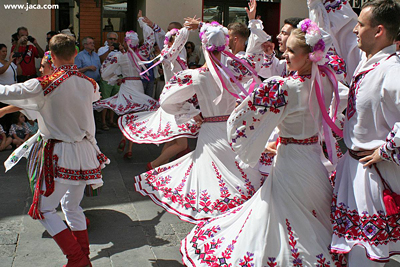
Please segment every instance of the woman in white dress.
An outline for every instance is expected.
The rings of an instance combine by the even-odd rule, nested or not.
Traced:
[[[335,74],[331,69],[338,67],[327,65],[334,68],[321,67],[329,46],[329,35],[324,35],[316,25],[309,20],[303,20],[299,25],[299,29],[293,30],[287,42],[287,48],[284,54],[289,70],[298,72],[286,78],[275,76],[265,81],[233,111],[228,121],[228,134],[232,147],[245,164],[256,165],[267,141],[277,125],[280,139],[272,171],[266,182],[250,200],[218,217],[198,224],[181,243],[181,250],[184,264],[190,266],[336,266],[337,259],[332,259],[328,248],[332,232],[329,217],[332,188],[329,183],[327,170],[321,162],[322,149],[319,142],[322,124],[333,125],[327,114],[335,87]]]
[[[178,125],[175,120],[175,116],[167,113],[161,108],[156,111],[146,111],[138,113],[127,114],[119,118],[118,123],[121,130],[125,137],[134,143],[143,144],[160,144],[165,143],[161,154],[158,158],[147,164],[147,169],[149,170],[166,163],[174,156],[181,152],[188,150],[188,145],[187,138],[195,138],[198,134],[199,127],[193,119],[189,121]],[[180,57],[180,53],[184,47],[189,35],[189,29],[184,27],[179,30],[173,29],[167,33],[164,43],[164,47],[160,56],[155,59],[161,59],[151,67],[154,67],[161,63],[166,82],[177,72],[187,69],[186,61]],[[150,20],[147,24],[153,24]]]
[[[140,25],[143,30],[144,38],[144,44],[139,47],[139,41],[137,33],[130,31],[126,33],[125,41],[124,45],[126,52],[119,52],[107,58],[103,63],[101,69],[102,79],[112,85],[116,84],[120,84],[120,90],[117,94],[109,98],[100,100],[93,104],[94,110],[100,111],[104,109],[111,109],[118,115],[122,115],[134,112],[149,110],[157,110],[159,106],[158,102],[145,94],[140,75],[142,68],[139,62],[146,60],[150,54],[150,50],[154,45],[155,40],[153,31],[148,25],[143,22],[143,17],[140,16],[138,20]],[[123,156],[126,158],[132,158],[132,143],[130,142],[128,146],[127,153]],[[124,136],[119,145],[119,151],[124,151],[126,140]]]
[[[135,187],[141,194],[150,196],[153,201],[181,219],[192,223],[221,214],[225,211],[239,205],[250,198],[262,184],[262,176],[256,168],[242,167],[239,162],[235,159],[235,155],[229,146],[226,134],[226,121],[235,106],[239,88],[229,80],[237,81],[252,72],[237,58],[234,64],[230,66],[230,70],[223,69],[220,60],[222,54],[226,54],[229,39],[227,33],[227,29],[218,24],[218,23],[203,25],[200,35],[207,63],[201,68],[179,72],[167,83],[160,98],[161,106],[165,111],[175,115],[179,121],[184,121],[193,118],[197,121],[203,121],[199,134],[196,149],[190,153],[176,160],[135,177]],[[202,115],[198,115],[201,112],[186,101],[196,94]],[[262,58],[262,52],[260,43],[260,53],[248,56],[256,61]],[[225,79],[229,72],[231,79]]]

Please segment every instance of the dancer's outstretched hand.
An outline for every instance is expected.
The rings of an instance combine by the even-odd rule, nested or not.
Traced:
[[[194,18],[188,17],[184,18],[185,22],[184,25],[186,28],[187,26],[189,30],[193,30],[198,29],[201,19],[200,18],[196,18],[196,16],[192,17]]]
[[[153,27],[154,24],[148,17],[144,16],[143,18],[143,22],[145,22],[149,27]]]
[[[138,13],[137,18],[143,17],[142,16],[142,10],[139,10]]]
[[[256,0],[250,0],[250,2],[248,4],[249,7],[247,9],[247,7],[245,8],[248,16],[249,20],[255,19],[256,17],[256,9],[257,5]]]

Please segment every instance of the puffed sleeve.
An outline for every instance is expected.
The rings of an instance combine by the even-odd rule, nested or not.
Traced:
[[[44,93],[40,81],[37,79],[31,79],[23,83],[19,83],[11,85],[0,85],[0,100],[1,102],[16,106],[20,108],[31,110],[39,110],[44,106],[45,100]]]
[[[152,28],[155,34],[155,40],[160,49],[164,46],[165,33],[163,29],[158,26],[160,25],[154,24],[153,24]]]
[[[153,47],[155,43],[155,37],[153,29],[149,26],[143,21],[143,17],[140,17],[138,20],[139,24],[143,31],[143,35],[144,41],[143,45],[139,47],[139,51],[140,55],[147,59],[148,58],[149,58],[151,50]]]
[[[380,148],[380,156],[385,160],[390,161],[400,166],[400,122],[399,122],[394,125],[394,126],[392,130],[388,135],[386,139],[386,141]]]
[[[333,43],[338,55],[347,63],[347,73],[349,74],[346,78],[346,82],[350,83],[355,70],[362,57],[362,52],[358,47],[356,37],[353,32],[353,30],[357,23],[358,19],[357,15],[350,6],[349,1],[312,0],[308,0],[309,14],[310,19],[317,23],[319,27],[330,34],[333,40]]]
[[[175,40],[171,47],[167,48],[164,48],[163,51],[162,55],[164,60],[168,60],[166,61],[172,62],[177,59],[177,58],[180,54],[181,51],[184,47],[188,39],[189,35],[189,30],[185,27],[184,27],[180,29],[176,35]],[[186,57],[181,59],[186,61]]]
[[[400,72],[400,66],[396,66],[390,68],[385,74],[384,80],[381,93],[382,109],[384,118],[388,126],[393,128],[388,134],[385,143],[381,146],[380,150],[380,154],[383,159],[396,163],[398,165],[400,165],[400,101],[400,88],[398,85],[398,75]]]
[[[101,75],[103,80],[108,81],[109,84],[115,84],[116,82],[116,78],[120,72],[120,66],[119,64],[121,53],[119,52],[111,56],[108,56],[104,61],[101,67]]]
[[[265,81],[234,110],[228,120],[228,138],[232,148],[238,155],[239,158],[245,163],[254,166],[258,163],[260,156],[264,150],[265,145],[275,128],[284,118],[284,110],[288,102],[288,95],[287,86],[284,79],[280,77],[272,77]]]
[[[286,65],[286,60],[280,60],[276,57],[275,53],[274,53],[270,55],[264,54],[263,61],[259,72],[258,73],[261,77],[266,78],[268,78],[274,76],[281,76],[285,75]]]
[[[193,106],[194,105],[187,100],[191,99],[195,93],[195,88],[197,85],[194,78],[195,72],[197,70],[185,70],[178,73],[171,78],[165,86],[162,93],[160,97],[160,104],[163,109],[168,113],[175,115],[176,120],[178,124],[183,123],[189,120],[201,112]]]

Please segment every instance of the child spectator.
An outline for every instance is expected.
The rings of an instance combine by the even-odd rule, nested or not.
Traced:
[[[25,116],[21,112],[17,112],[13,118],[13,123],[10,128],[9,133],[9,134],[12,138],[12,144],[18,147],[23,143],[29,138],[30,134],[29,128],[26,126],[25,121]]]
[[[32,136],[38,131],[38,125],[36,121],[37,120],[30,120],[28,119],[26,123],[25,123],[27,127],[28,128],[30,133],[29,135]]]
[[[11,149],[12,147],[10,146],[12,142],[12,138],[6,136],[6,133],[3,128],[1,124],[0,127],[0,151],[2,151],[6,149]]]

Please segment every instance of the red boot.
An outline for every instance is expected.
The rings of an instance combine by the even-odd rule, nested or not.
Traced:
[[[89,258],[90,251],[89,247],[89,243],[88,234],[87,230],[83,230],[81,231],[73,231],[71,232],[75,239],[79,244],[84,255],[85,255]]]
[[[86,255],[84,254],[80,245],[75,239],[71,233],[71,232],[68,228],[53,236],[53,238],[66,256],[69,262],[63,267],[88,267],[91,265],[90,261]]]

